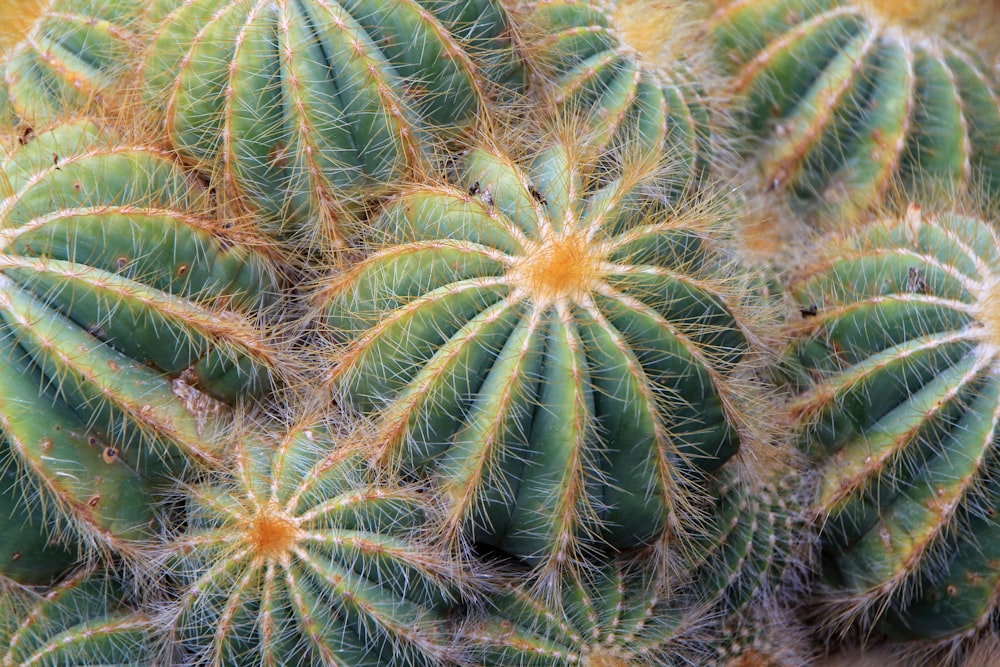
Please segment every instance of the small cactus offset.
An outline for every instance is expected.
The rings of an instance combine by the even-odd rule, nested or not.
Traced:
[[[309,0],[304,2],[253,3],[246,0],[156,0],[148,18],[155,32],[143,66],[143,93],[150,105],[163,111],[165,129],[175,148],[205,171],[212,172],[224,197],[252,202],[283,233],[342,244],[345,236],[344,200],[389,191],[412,170],[421,171],[431,153],[427,133],[436,130],[453,135],[484,113],[497,86],[513,85],[520,67],[514,58],[505,11],[493,0],[455,2],[396,0],[386,2]]]
[[[421,489],[382,484],[375,481],[366,460],[371,446],[360,433],[338,438],[321,424],[304,422],[282,432],[259,430],[248,434],[235,445],[233,472],[186,490],[187,529],[172,547],[171,572],[182,580],[182,590],[173,612],[175,634],[187,655],[184,664],[241,667],[252,665],[342,665],[346,667],[437,666],[449,656],[444,611],[457,600],[459,567],[446,553],[433,545],[433,515]]]
[[[1000,561],[997,476],[1000,411],[1000,239],[993,222],[957,214],[923,215],[913,206],[903,218],[880,223],[835,246],[791,286],[791,293],[809,315],[793,327],[792,357],[801,367],[803,392],[792,405],[792,414],[803,424],[802,444],[822,462],[822,477],[815,504],[822,530],[824,572],[833,611],[827,618],[836,625],[856,620],[902,639],[949,640],[971,635],[992,624],[1000,602]]]
[[[122,601],[125,592],[121,584],[104,573],[80,570],[43,593],[12,587],[0,581],[0,664],[4,667],[23,667],[29,665],[75,667],[154,665],[157,630],[149,616],[129,610]]]
[[[970,39],[947,19],[955,11],[943,2],[898,2],[894,0],[738,0],[722,3],[710,25],[721,61],[734,75],[731,91],[743,111],[747,133],[760,138],[747,144],[755,157],[766,189],[784,192],[794,208],[850,225],[856,214],[890,196],[902,199],[955,195],[974,189],[972,194],[1000,191],[1000,96],[987,64],[966,48]],[[974,21],[990,23],[979,16],[982,3],[970,1]]]
[[[6,125],[21,122],[24,132],[80,111],[113,112],[121,100],[123,79],[140,49],[139,22],[142,3],[137,0],[3,0],[0,4],[0,71],[4,80],[0,84],[0,122]]]
[[[216,458],[213,435],[226,429],[226,403],[265,390],[272,375],[280,374],[277,355],[254,320],[275,297],[278,284],[271,260],[251,234],[224,229],[206,214],[203,190],[161,150],[124,141],[84,120],[37,133],[30,139],[8,137],[12,147],[0,161],[0,438],[4,462],[21,473],[20,488],[40,494],[42,507],[67,509],[70,522],[102,539],[137,538],[151,518],[149,488],[142,479],[178,472],[187,456],[203,460]]]
[[[698,61],[688,40],[695,32],[693,7],[700,3],[677,3],[628,0],[595,3],[578,0],[542,0],[530,3],[524,13],[525,50],[532,56],[530,62],[539,70],[540,112],[552,115],[575,113],[587,119],[583,128],[597,149],[626,145],[630,155],[644,148],[656,156],[666,156],[684,168],[673,171],[674,184],[667,193],[675,197],[706,182],[712,156],[712,130],[704,77],[707,67]]]
[[[630,168],[604,186],[588,189],[596,175],[571,140],[553,139],[532,160],[516,160],[495,149],[472,149],[461,166],[461,185],[420,186],[402,194],[387,207],[377,224],[378,246],[367,259],[334,281],[321,295],[328,324],[349,341],[334,374],[338,394],[362,410],[384,409],[387,458],[409,472],[426,470],[437,479],[450,504],[452,528],[469,527],[475,538],[546,566],[572,563],[583,545],[596,539],[623,548],[656,541],[671,522],[675,532],[698,492],[687,488],[737,452],[744,397],[752,393],[733,370],[756,350],[754,327],[761,309],[747,277],[728,264],[712,240],[717,228],[710,208],[682,215],[643,193],[644,168]]]

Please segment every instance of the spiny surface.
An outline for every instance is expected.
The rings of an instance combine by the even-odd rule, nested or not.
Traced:
[[[160,149],[127,143],[83,120],[31,136],[8,137],[11,147],[0,163],[0,461],[18,471],[25,502],[34,499],[103,540],[141,536],[150,520],[151,490],[143,480],[179,470],[184,454],[204,460],[216,457],[211,438],[225,427],[226,403],[264,390],[277,366],[275,353],[251,318],[274,299],[277,286],[270,260],[251,234],[225,229],[206,214],[203,191]]]
[[[275,437],[261,432],[245,437],[235,448],[235,465],[230,478],[188,489],[188,528],[175,545],[174,571],[184,583],[176,612],[176,632],[189,656],[185,664],[223,666],[315,664],[343,667],[434,666],[443,663],[447,645],[442,612],[451,601],[457,566],[428,540],[426,499],[417,489],[377,485],[368,480],[369,467],[357,443],[339,442],[321,425],[299,425]]]
[[[4,79],[0,86],[0,119],[7,125],[19,120],[26,129],[49,123],[81,111],[110,112],[123,101],[118,86],[138,53],[140,45],[138,22],[143,4],[137,0],[32,0],[27,2],[4,0],[0,2],[0,70]]]
[[[345,231],[334,210],[337,199],[387,191],[410,169],[418,168],[426,156],[426,131],[439,130],[452,134],[483,113],[495,87],[517,78],[506,15],[493,0],[436,1],[398,0],[383,2],[308,0],[157,0],[148,17],[156,30],[144,64],[144,93],[149,104],[163,113],[166,131],[177,150],[217,177],[223,195],[252,202],[282,231],[341,243]]]
[[[802,369],[802,394],[793,405],[793,414],[803,424],[802,441],[823,463],[823,477],[815,505],[823,531],[825,573],[831,590],[834,623],[882,619],[881,628],[898,637],[931,640],[956,638],[991,624],[1000,600],[1000,530],[997,477],[1000,460],[1000,353],[996,304],[1000,287],[1000,239],[992,222],[956,214],[927,217],[912,207],[905,218],[883,222],[837,245],[792,286],[792,295],[814,314],[792,327],[796,340],[790,351]]]
[[[887,198],[907,201],[972,192],[980,202],[1000,189],[1000,99],[988,68],[967,46],[969,39],[947,20],[952,11],[928,12],[909,2],[868,2],[848,0],[740,0],[722,4],[710,24],[720,60],[734,76],[731,92],[738,99],[746,132],[760,139],[747,145],[747,152],[755,156],[765,190],[782,192],[796,209],[825,220],[847,224],[855,214]]]
[[[573,0],[545,0],[530,4],[523,18],[525,48],[540,71],[536,88],[544,100],[535,106],[545,115],[572,113],[587,120],[583,128],[595,154],[611,149],[623,153],[618,159],[635,160],[645,153],[657,159],[666,156],[678,166],[665,193],[675,196],[703,184],[711,161],[712,130],[703,85],[698,81],[706,68],[689,60],[695,52],[691,47],[691,11],[685,3],[636,0],[596,3]]]
[[[688,482],[717,467],[737,450],[740,386],[731,371],[751,351],[756,311],[746,277],[726,265],[712,241],[714,220],[709,211],[685,216],[644,195],[642,174],[630,173],[601,185],[570,143],[555,140],[524,166],[495,150],[473,149],[463,164],[460,189],[446,185],[416,188],[391,203],[378,223],[379,245],[370,256],[321,294],[328,323],[351,341],[334,374],[340,396],[363,410],[385,408],[386,456],[407,471],[433,469],[449,502],[451,529],[470,526],[475,538],[552,566],[574,561],[579,543],[596,537],[622,547],[659,539],[667,524],[686,512]]]
[[[120,584],[104,574],[79,571],[42,594],[9,586],[0,589],[0,667],[50,666],[77,667],[142,665],[153,664],[156,631],[153,622],[146,616],[132,612],[122,602],[124,592]]]

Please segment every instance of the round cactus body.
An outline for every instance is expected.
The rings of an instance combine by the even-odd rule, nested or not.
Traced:
[[[468,646],[476,664],[500,667],[625,667],[645,665],[677,666],[709,663],[708,641],[708,609],[688,593],[671,588],[648,569],[621,559],[615,559],[585,574],[570,576],[563,580],[554,601],[542,599],[527,587],[510,586],[493,600],[491,612],[467,623],[459,631],[460,640]]]
[[[3,78],[0,88],[0,121],[8,125],[20,120],[24,132],[85,109],[112,108],[116,102],[114,89],[138,52],[139,40],[136,31],[141,3],[136,0],[4,0],[0,5],[0,68]]]
[[[839,246],[792,286],[791,292],[808,314],[794,329],[793,355],[802,368],[804,391],[793,405],[793,415],[805,425],[802,442],[824,462],[816,508],[823,530],[824,568],[836,608],[846,617],[881,621],[881,628],[897,637],[939,640],[974,632],[995,617],[1000,587],[1000,528],[996,482],[1000,451],[1000,237],[989,222],[956,214],[927,217],[913,207],[902,220],[876,225]]]
[[[149,489],[143,479],[179,469],[183,453],[206,460],[216,456],[212,438],[225,427],[225,403],[264,390],[276,366],[274,353],[250,318],[273,299],[276,286],[268,258],[251,247],[253,236],[224,229],[204,212],[203,193],[163,151],[122,142],[84,121],[18,140],[0,163],[0,444],[3,457],[31,479],[23,487],[40,491],[56,507],[67,509],[75,522],[91,526],[102,536],[135,537],[150,520]]]
[[[506,15],[494,0],[475,0],[470,2],[333,0],[227,0],[161,0],[155,3],[150,19],[158,25],[144,64],[145,94],[152,105],[165,106],[165,127],[177,151],[218,176],[226,194],[252,202],[288,234],[302,230],[339,241],[344,231],[338,227],[333,208],[338,198],[383,192],[427,157],[426,131],[439,129],[447,133],[470,124],[486,105],[492,87],[516,75]]]
[[[703,81],[698,80],[705,68],[692,63],[696,56],[686,38],[691,36],[691,4],[640,0],[595,3],[581,0],[543,0],[531,4],[525,16],[526,49],[541,70],[539,87],[544,97],[552,98],[541,105],[555,115],[571,113],[586,119],[584,128],[597,151],[616,146],[634,156],[640,149],[658,158],[665,157],[684,168],[676,170],[670,194],[675,197],[703,182],[710,168],[712,132]]]
[[[711,24],[720,58],[734,76],[732,92],[743,109],[745,130],[761,139],[752,145],[766,190],[783,192],[794,208],[837,222],[851,220],[854,214],[887,198],[920,199],[969,191],[978,194],[1000,191],[1000,97],[987,67],[965,46],[969,40],[950,24],[950,11],[942,2],[899,2],[884,0],[739,0],[722,5]],[[978,14],[983,3],[970,2]]]
[[[710,215],[677,216],[644,195],[635,173],[588,192],[583,184],[588,169],[566,142],[556,141],[525,168],[494,150],[474,149],[464,162],[461,187],[423,187],[403,194],[388,207],[378,223],[381,247],[323,293],[328,324],[352,339],[334,374],[340,395],[362,410],[386,408],[387,457],[409,471],[432,468],[451,506],[451,528],[471,526],[474,537],[513,553],[555,565],[573,560],[578,542],[595,536],[621,548],[657,540],[667,525],[685,513],[689,490],[681,489],[700,473],[716,469],[738,449],[737,383],[731,372],[751,348],[746,291],[737,270],[726,274],[711,238]]]
[[[153,664],[155,628],[151,619],[126,608],[121,601],[124,594],[121,584],[101,572],[79,571],[42,594],[8,586],[0,589],[0,667],[20,667],[28,665],[57,665],[65,667],[93,667],[98,665],[116,667]]]
[[[229,478],[187,489],[187,530],[176,543],[175,571],[184,586],[177,605],[175,633],[189,656],[185,664],[242,667],[253,665],[333,665],[349,667],[428,666],[443,664],[447,641],[442,611],[452,602],[457,566],[429,540],[427,501],[420,489],[374,484],[360,443],[340,442],[321,425],[302,425],[286,430],[273,445],[262,432],[246,436],[234,449],[235,467]]]

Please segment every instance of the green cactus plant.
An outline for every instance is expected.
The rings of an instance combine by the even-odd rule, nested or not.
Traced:
[[[744,132],[759,139],[747,143],[747,152],[755,157],[765,190],[782,192],[797,211],[849,226],[860,212],[889,198],[904,202],[971,192],[979,199],[1000,189],[1000,97],[987,65],[965,46],[970,41],[951,17],[955,10],[943,2],[902,2],[878,0],[741,0],[722,3],[708,28],[716,40],[719,59],[734,77],[730,91],[743,111]],[[990,22],[979,18],[983,3],[968,3],[976,21],[985,26]]]
[[[671,523],[676,536],[686,531],[682,521],[702,474],[716,469],[737,450],[746,385],[733,369],[753,357],[761,307],[746,275],[729,265],[712,238],[717,221],[708,207],[680,213],[643,194],[647,166],[633,165],[606,184],[587,189],[595,173],[570,139],[554,139],[531,160],[514,160],[494,147],[471,150],[461,167],[461,185],[418,186],[392,201],[377,223],[378,245],[369,257],[326,287],[318,298],[328,325],[348,341],[332,378],[339,396],[363,411],[384,410],[385,459],[409,472],[425,471],[436,478],[451,506],[449,527],[456,534],[470,528],[475,538],[547,566],[571,564],[594,538],[621,548],[656,541]]]
[[[80,570],[44,593],[5,585],[0,580],[0,664],[4,667],[20,667],[30,665],[72,667],[122,667],[154,664],[157,629],[148,616],[130,610],[121,602],[125,592],[119,582],[99,571]]]
[[[62,509],[72,526],[103,542],[141,538],[152,516],[149,478],[179,473],[186,460],[210,460],[220,456],[213,439],[228,428],[226,403],[267,390],[272,374],[281,373],[277,354],[254,319],[275,298],[278,285],[273,259],[253,234],[224,227],[208,215],[205,192],[163,151],[121,139],[85,120],[38,132],[28,141],[8,137],[11,148],[0,161],[0,455],[25,480],[21,488],[41,494],[41,507]]]
[[[202,169],[215,174],[218,187],[227,198],[252,202],[281,232],[341,244],[347,231],[344,200],[389,191],[406,175],[424,171],[430,154],[429,130],[452,135],[482,116],[497,88],[515,86],[520,68],[513,55],[509,23],[500,4],[491,0],[455,2],[397,0],[382,2],[312,0],[263,5],[242,0],[159,0],[152,5],[149,20],[156,30],[143,65],[143,94],[160,115],[174,148]]]
[[[377,483],[366,460],[371,445],[362,431],[338,436],[322,425],[307,420],[279,433],[257,429],[234,445],[233,472],[185,490],[187,529],[172,546],[171,571],[183,584],[172,616],[174,633],[188,655],[185,664],[221,666],[315,664],[366,667],[441,665],[449,654],[443,611],[457,600],[460,569],[456,560],[434,544],[431,505],[420,488]]]
[[[528,4],[521,21],[528,62],[540,71],[536,87],[543,98],[537,108],[549,115],[575,113],[586,119],[584,129],[597,152],[625,144],[630,156],[642,149],[677,162],[678,168],[672,172],[673,184],[662,192],[676,197],[705,183],[712,160],[712,127],[706,92],[712,72],[692,48],[697,2],[671,3],[628,0],[595,3],[581,0],[542,0]]]
[[[791,416],[801,427],[801,442],[822,463],[822,476],[814,508],[822,529],[823,567],[832,612],[824,617],[839,628],[855,621],[862,630],[873,625],[894,637],[948,642],[972,635],[994,622],[1000,581],[996,482],[1000,413],[1000,309],[1000,237],[991,221],[953,213],[928,216],[913,206],[904,217],[879,223],[833,247],[792,285],[790,292],[808,315],[792,326],[791,367],[799,370],[802,393],[792,404]]]
[[[85,110],[105,113],[112,112],[125,100],[121,89],[125,77],[140,49],[141,40],[138,33],[141,3],[136,0],[4,0],[0,5],[0,70],[3,78],[0,84],[0,123],[7,126],[20,122],[24,133]]]

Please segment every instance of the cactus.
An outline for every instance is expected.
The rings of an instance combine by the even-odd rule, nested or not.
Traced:
[[[1000,97],[986,65],[962,45],[969,41],[948,18],[951,10],[939,2],[893,2],[882,0],[740,0],[722,4],[710,24],[721,60],[735,77],[730,90],[743,110],[746,133],[760,138],[746,149],[754,155],[767,190],[780,190],[795,209],[819,218],[850,224],[858,213],[885,199],[920,200],[970,191],[981,201],[983,193],[1000,191]],[[978,14],[982,3],[970,3]]]
[[[138,53],[140,42],[136,29],[141,5],[137,0],[40,0],[16,1],[6,0],[0,4],[0,64],[4,80],[0,87],[0,124],[9,125],[20,120],[24,132],[31,132],[33,127],[49,124],[68,115],[85,110],[113,110],[121,100],[119,88],[132,60]]]
[[[833,619],[840,626],[856,620],[864,630],[873,624],[893,637],[950,641],[994,623],[1000,582],[997,510],[996,476],[1000,386],[998,379],[1000,340],[1000,239],[990,221],[955,213],[926,216],[913,206],[904,217],[881,222],[836,245],[792,285],[791,292],[809,315],[792,327],[795,340],[789,355],[801,369],[802,394],[793,402],[791,414],[801,426],[802,444],[822,462],[822,478],[815,504],[822,531],[824,567]]]
[[[749,287],[712,244],[714,218],[707,208],[681,215],[642,195],[645,169],[633,166],[601,187],[587,190],[583,184],[596,176],[569,139],[555,139],[524,166],[495,149],[473,149],[464,161],[461,186],[419,186],[388,205],[377,225],[380,245],[369,257],[325,288],[320,299],[328,324],[350,341],[332,378],[339,395],[362,410],[385,409],[386,459],[408,472],[433,471],[450,503],[450,531],[471,528],[474,538],[548,566],[572,563],[592,537],[622,548],[657,540],[671,521],[677,532],[700,474],[717,468],[737,450],[742,383],[732,371],[754,348],[757,310]]]
[[[707,68],[697,60],[688,38],[694,33],[692,3],[665,3],[628,0],[595,3],[578,0],[543,0],[530,4],[524,15],[525,51],[532,56],[530,61],[540,72],[538,87],[544,97],[538,108],[549,115],[579,114],[587,119],[585,129],[597,151],[625,144],[630,155],[644,149],[656,156],[667,156],[681,167],[673,173],[674,183],[662,192],[674,198],[706,182],[712,155],[712,130],[705,93]]]
[[[235,463],[231,475],[186,490],[187,529],[174,546],[171,570],[183,585],[173,616],[174,632],[189,655],[186,664],[221,666],[317,664],[365,667],[439,665],[447,655],[443,612],[457,594],[457,564],[429,540],[429,505],[420,489],[374,483],[365,459],[369,445],[360,431],[340,439],[323,425],[305,421],[279,434],[260,430],[248,434],[234,446]]]
[[[263,331],[249,320],[272,300],[277,285],[271,258],[252,247],[253,235],[225,229],[207,215],[204,192],[163,151],[121,140],[83,120],[39,133],[28,141],[17,141],[0,163],[0,441],[3,459],[28,478],[21,488],[40,492],[42,506],[67,510],[72,524],[101,541],[140,538],[151,518],[149,478],[177,473],[188,455],[205,461],[216,457],[213,435],[227,428],[225,403],[267,388],[270,375],[278,372],[278,355],[264,340]]]
[[[147,616],[130,611],[121,602],[124,592],[120,583],[103,573],[80,570],[43,594],[9,586],[0,587],[0,665],[7,667],[34,665],[57,665],[63,667],[154,665],[155,626]]]
[[[145,59],[143,92],[150,104],[163,110],[165,128],[176,149],[205,171],[213,171],[225,195],[250,201],[283,232],[340,243],[345,233],[344,201],[361,193],[376,194],[387,191],[410,170],[422,171],[429,156],[428,130],[453,134],[482,115],[496,86],[511,85],[519,69],[511,48],[508,21],[500,5],[492,0],[457,2],[395,0],[382,2],[312,0],[263,5],[240,0],[157,0],[148,18],[157,28]]]
[[[492,608],[460,626],[458,636],[472,657],[473,664],[500,667],[562,667],[566,665],[602,666],[706,664],[711,655],[705,640],[711,617],[707,608],[680,587],[625,558],[616,558],[601,564],[591,572],[571,574],[561,581],[554,601],[540,598],[524,585],[505,584],[503,592],[493,599]]]

